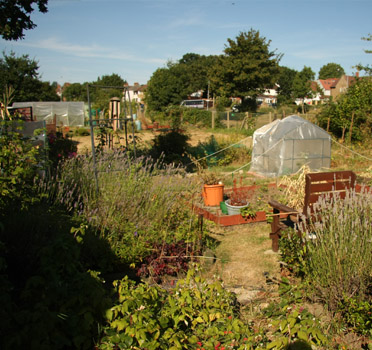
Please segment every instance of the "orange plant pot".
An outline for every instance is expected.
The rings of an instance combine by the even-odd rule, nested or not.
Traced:
[[[224,185],[222,184],[218,184],[216,185],[204,185],[202,195],[204,200],[204,204],[207,206],[219,206],[221,201],[223,201]]]

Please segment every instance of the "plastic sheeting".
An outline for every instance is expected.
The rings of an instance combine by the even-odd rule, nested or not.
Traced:
[[[28,107],[32,107],[33,113],[34,118],[38,121],[45,121],[48,123],[53,123],[54,116],[56,116],[56,126],[84,126],[84,121],[85,113],[84,102],[16,102],[11,106],[17,108]]]
[[[314,124],[296,115],[292,115],[281,120],[277,120],[258,129],[253,135],[253,140],[252,163],[250,170],[268,177],[273,177],[295,173],[305,164],[313,171],[330,167],[331,159],[331,137],[327,132]]]

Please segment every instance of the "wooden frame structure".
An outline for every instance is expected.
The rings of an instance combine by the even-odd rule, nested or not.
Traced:
[[[356,183],[356,174],[351,171],[336,171],[332,172],[328,172],[310,173],[306,175],[304,205],[302,215],[307,218],[313,213],[313,204],[317,202],[319,198],[326,195],[331,197],[337,194],[340,198],[344,199],[346,195],[347,190],[354,188]],[[294,227],[295,223],[299,221],[301,213],[294,209],[280,203],[274,200],[270,200],[269,204],[273,209],[273,220],[271,224],[271,230],[270,237],[272,240],[272,251],[277,252],[279,248],[279,239],[281,235],[281,230],[290,227]]]

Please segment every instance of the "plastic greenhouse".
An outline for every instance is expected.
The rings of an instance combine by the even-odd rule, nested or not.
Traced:
[[[56,122],[57,126],[80,126],[84,125],[85,109],[84,102],[14,102],[12,106],[16,108],[28,107],[32,107],[33,114],[36,121],[45,121],[51,123],[55,115],[56,117]]]
[[[296,115],[292,115],[280,120],[276,120],[271,123],[266,125],[255,131],[253,139],[252,164],[250,170],[268,177],[272,177],[296,173],[305,163],[313,171],[330,167],[331,159],[331,137],[327,132],[314,124]]]

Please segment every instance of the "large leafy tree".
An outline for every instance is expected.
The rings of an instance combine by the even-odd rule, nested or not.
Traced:
[[[339,97],[336,102],[332,102],[327,106],[319,117],[319,121],[321,126],[325,127],[343,140],[345,139],[347,134],[349,140],[360,140],[366,137],[370,137],[372,129],[372,79],[369,77],[359,79],[359,80],[348,89],[347,92]]]
[[[297,71],[289,68],[287,67],[282,66],[279,70],[279,76],[277,82],[279,86],[278,89],[278,103],[281,104],[290,103],[292,100],[292,95],[293,81],[297,73]]]
[[[239,97],[243,100],[249,96],[251,101],[255,101],[257,95],[263,92],[265,88],[272,87],[278,78],[279,68],[279,62],[282,56],[269,48],[271,41],[267,41],[265,37],[261,37],[259,31],[251,29],[249,32],[242,32],[234,39],[228,39],[228,44],[225,45],[224,54],[220,58],[217,65],[213,68],[211,77],[212,85],[215,93],[220,96],[235,97]]]
[[[302,101],[302,112],[304,112],[304,100],[306,97],[310,97],[314,94],[311,88],[311,81],[313,81],[315,76],[315,74],[310,67],[306,67],[305,65],[302,71],[297,72],[293,80],[292,90],[294,98],[303,100]]]
[[[109,102],[110,98],[115,97],[121,98],[123,95],[124,84],[127,82],[117,74],[115,73],[109,75],[104,75],[100,77],[93,83],[96,87],[91,89],[91,100],[93,104],[93,107],[102,110],[107,110],[109,106]]]
[[[34,60],[30,59],[28,55],[24,55],[17,57],[13,51],[9,55],[3,54],[3,58],[0,59],[0,94],[3,95],[8,87],[12,87],[14,90],[13,101],[16,102],[39,101],[58,101],[59,99],[53,86],[48,82],[41,82],[38,71],[38,63]]]
[[[34,9],[34,4],[37,5],[38,10],[43,13],[47,13],[47,8],[48,0],[1,0],[0,3],[0,34],[4,40],[16,40],[24,38],[24,31],[32,29],[36,27],[36,24],[32,21],[30,16]]]
[[[207,97],[208,83],[209,79],[208,74],[210,69],[216,61],[217,56],[205,56],[192,53],[187,53],[177,62],[168,62],[166,67],[157,69],[149,80],[146,95],[146,102],[150,110],[159,111],[172,104],[178,104],[192,93],[200,90],[204,90],[204,97]]]
[[[87,101],[87,89],[86,85],[87,83],[82,84],[78,83],[74,83],[69,85],[63,90],[63,98],[67,101]]]
[[[319,79],[338,78],[339,78],[345,74],[345,72],[342,66],[336,63],[329,63],[325,65],[324,65],[320,68],[318,76],[319,76]]]

